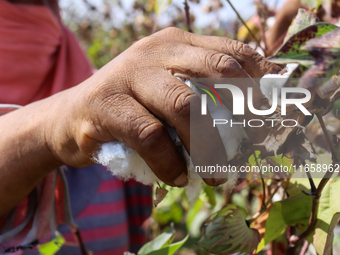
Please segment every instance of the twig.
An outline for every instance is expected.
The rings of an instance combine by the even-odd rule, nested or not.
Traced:
[[[311,194],[314,194],[315,193],[317,188],[316,187],[312,177],[309,171],[306,171],[306,173],[308,177],[309,182],[311,187]],[[306,165],[305,161],[303,161],[303,165],[305,166]]]
[[[266,200],[266,187],[265,185],[263,176],[262,171],[262,167],[260,167],[258,163],[258,159],[255,153],[255,152],[253,153],[256,163],[257,166],[260,171],[260,176],[262,184],[263,193],[262,198],[262,203],[261,208],[265,206]]]
[[[269,56],[277,47],[278,46],[283,42],[285,37],[286,37],[287,32],[285,32],[268,50],[266,53],[267,56]]]
[[[190,16],[189,7],[187,1],[188,0],[184,0],[184,6],[186,18],[186,23],[188,32],[192,33],[193,31],[191,25]]]
[[[270,197],[267,201],[264,207],[258,212],[250,219],[248,221],[249,225],[250,224],[255,221],[266,211],[269,204],[271,203],[272,199],[278,190],[281,186],[281,182],[275,189],[271,196]]]
[[[81,251],[81,254],[84,255],[89,255],[92,253],[89,253],[85,247],[84,243],[81,236],[80,232],[77,226],[73,224],[74,225],[69,225],[70,228],[72,233],[78,244]]]
[[[305,255],[307,253],[308,249],[308,242],[306,239],[301,249],[300,254],[301,255]]]
[[[297,237],[292,238],[291,243],[293,244],[297,243],[302,240],[309,236],[314,230],[317,221],[317,217],[319,205],[319,200],[321,196],[321,194],[324,188],[333,174],[333,171],[328,170],[323,177],[316,190],[312,195],[313,198],[312,203],[312,209],[308,228],[302,234]],[[326,140],[330,148],[332,154],[332,158],[333,164],[337,163],[338,161],[334,148],[324,122],[321,115],[317,112],[317,117],[320,123],[322,129],[326,138]]]
[[[331,152],[332,156],[332,158],[333,164],[338,162],[338,161],[335,150],[329,134],[326,128],[325,124],[321,115],[319,114],[321,113],[317,113],[316,115],[318,119],[325,136],[327,142]]]
[[[259,41],[254,34],[250,29],[246,23],[235,8],[230,1],[231,0],[226,0],[229,4],[237,16],[238,18],[244,26],[245,26],[249,33],[253,38],[257,44],[258,47],[265,52],[265,51],[261,46],[260,42]]]
[[[257,0],[259,1],[255,1],[255,2],[257,9],[257,13],[260,18],[261,22],[260,23],[260,29],[262,42],[264,43],[265,54],[267,53],[268,47],[266,38],[265,34],[266,26],[267,15],[268,11],[262,0]]]

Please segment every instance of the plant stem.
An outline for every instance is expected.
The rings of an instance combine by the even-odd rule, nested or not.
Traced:
[[[257,166],[260,171],[260,176],[262,184],[263,193],[262,198],[262,203],[261,207],[265,207],[266,209],[265,205],[266,201],[266,188],[262,172],[262,168],[259,166],[258,159],[255,152],[253,153],[256,163]]]
[[[332,155],[332,158],[333,164],[337,162],[339,162],[338,161],[334,147],[329,134],[326,128],[325,124],[321,115],[319,114],[321,113],[317,113],[316,115],[318,119],[325,136],[326,140]]]
[[[305,255],[307,253],[308,249],[308,242],[306,239],[301,249],[300,254],[301,255]]]
[[[272,199],[278,190],[281,186],[281,184],[279,184],[275,189],[271,196],[270,197],[267,201],[265,205],[266,206],[263,206],[259,212],[255,214],[252,218],[248,220],[249,224],[250,224],[255,221],[266,211],[268,206],[271,202]]]
[[[302,234],[297,237],[292,239],[290,243],[297,243],[307,237],[314,231],[317,219],[318,210],[319,206],[319,201],[322,192],[327,183],[333,174],[333,171],[328,170],[323,177],[316,190],[312,195],[313,198],[312,203],[312,209],[308,229],[302,233]],[[319,113],[316,113],[317,117],[320,123],[321,127],[323,131],[332,154],[332,158],[333,164],[338,162],[338,161],[334,148],[322,117]]]
[[[285,37],[287,33],[286,31],[271,47],[271,49],[270,47],[266,53],[267,57],[268,56],[273,53],[274,50],[283,42]]]
[[[312,177],[309,171],[305,172],[307,173],[308,178],[311,188],[311,192],[313,195],[316,191],[316,187]]]
[[[188,0],[184,0],[184,7],[185,11],[186,19],[187,28],[188,32],[192,33],[193,31],[191,25],[190,16],[189,7],[187,1]]]
[[[240,15],[233,5],[230,1],[231,0],[226,0],[229,4],[237,16],[238,18],[244,26],[245,26],[249,33],[253,38],[257,44],[257,46],[263,50],[264,53],[265,51],[261,46],[260,42],[259,41],[254,34],[247,25],[246,23]]]
[[[84,255],[88,255],[92,254],[90,251],[89,253],[87,249],[86,249],[83,241],[79,230],[77,226],[73,224],[74,225],[69,225],[70,228],[73,235],[76,240],[81,251],[81,254]]]

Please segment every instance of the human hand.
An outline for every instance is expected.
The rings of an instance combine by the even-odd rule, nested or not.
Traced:
[[[172,186],[184,186],[187,182],[186,164],[182,156],[175,146],[163,125],[159,120],[160,119],[175,128],[186,149],[190,154],[190,105],[200,105],[200,100],[197,95],[191,93],[189,87],[175,77],[188,79],[208,77],[213,78],[240,78],[261,77],[268,73],[277,73],[282,69],[274,64],[267,61],[248,46],[240,42],[224,38],[203,36],[193,34],[174,28],[168,28],[153,35],[140,40],[101,69],[90,78],[78,86],[55,96],[59,102],[55,104],[54,109],[59,115],[58,121],[52,122],[46,130],[46,141],[55,158],[64,164],[78,167],[91,164],[91,160],[93,153],[102,143],[117,140],[136,150],[154,172],[159,179]],[[212,135],[208,139],[198,139],[196,146],[211,148],[221,146],[220,155],[203,154],[207,157],[219,158],[220,162],[227,162],[224,148],[216,128],[203,126],[196,128]],[[260,102],[264,98],[256,83],[240,88],[245,92],[247,86],[253,86],[254,94],[254,102]],[[217,185],[224,181],[217,177],[203,180],[210,185]],[[226,92],[223,96],[226,106],[231,106],[231,95]],[[66,109],[60,115],[60,104]],[[246,111],[246,118],[252,118],[250,113]],[[264,139],[256,135],[255,139]]]

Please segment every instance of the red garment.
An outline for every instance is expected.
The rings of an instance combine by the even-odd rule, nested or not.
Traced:
[[[0,104],[15,104],[24,105],[44,98],[80,83],[92,74],[92,67],[79,46],[74,36],[54,15],[51,10],[43,6],[16,4],[9,3],[5,0],[0,0]],[[113,180],[113,177],[106,173],[90,201],[78,215],[74,215],[78,225],[85,228],[83,236],[86,245],[98,254],[120,254],[127,250],[136,251],[145,241],[145,236],[141,228],[142,223],[150,214],[152,204],[150,187],[146,187],[131,181],[125,183],[120,180]],[[0,219],[0,254],[7,249],[34,246],[37,241],[41,243],[48,241],[56,226],[62,223],[72,224],[67,187],[64,174],[59,169],[49,174],[44,180],[39,183],[32,193],[17,206],[7,217]],[[88,196],[89,185],[72,193],[70,197]],[[86,178],[78,178],[75,183],[79,184],[89,178],[94,178],[94,172],[88,170]],[[98,217],[114,219],[111,223],[100,221],[107,226],[98,226]],[[72,169],[72,173],[84,175],[84,169]],[[2,109],[0,105],[0,115],[7,112],[10,107],[6,106]],[[114,182],[120,196],[112,195],[115,191],[112,182]],[[66,233],[65,238],[69,241],[74,241],[72,236]],[[116,242],[120,242],[116,249],[112,245]],[[118,219],[120,225],[115,225]],[[75,253],[80,253],[78,247]],[[17,254],[22,254],[20,249]]]
[[[76,85],[92,75],[93,69],[74,36],[55,16],[50,9],[43,6],[19,4],[12,4],[4,0],[0,0],[0,73],[6,75],[0,75],[0,103],[5,103],[25,105],[31,102],[39,100]]]
[[[47,97],[78,84],[92,75],[92,66],[80,48],[78,42],[74,36],[49,9],[43,6],[20,4],[12,4],[4,0],[0,0],[0,104],[13,104],[24,105]],[[5,218],[0,220],[0,242],[3,247],[23,246],[28,245],[35,240],[47,241],[54,228],[50,224],[58,225],[65,222],[71,223],[71,215],[66,216],[64,203],[68,204],[68,197],[65,193],[65,186],[58,176],[63,176],[61,171],[54,171],[47,176],[34,190],[29,196],[25,199]]]

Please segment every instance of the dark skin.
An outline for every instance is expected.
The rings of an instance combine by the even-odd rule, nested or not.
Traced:
[[[189,87],[177,78],[242,78],[261,77],[268,73],[279,73],[281,68],[267,61],[249,46],[227,38],[195,35],[175,28],[167,28],[137,42],[106,65],[88,79],[76,86],[47,98],[33,103],[0,118],[0,180],[4,180],[0,186],[0,217],[2,217],[18,204],[43,178],[56,168],[65,164],[75,167],[81,167],[93,165],[92,156],[104,142],[119,141],[136,150],[160,180],[171,186],[185,186],[188,180],[185,160],[174,144],[166,129],[159,119],[174,127],[187,151],[190,152],[190,105],[201,104],[197,95],[191,93]],[[216,143],[214,137],[219,138],[217,129],[210,126],[203,130],[213,138],[196,145],[200,148],[212,148]],[[263,102],[264,97],[256,83],[250,83],[254,91],[254,102]],[[217,185],[226,180],[214,176],[203,180],[210,185]],[[257,134],[248,133],[249,137],[253,137],[259,144],[263,139]],[[223,99],[224,105],[230,105],[231,101],[230,95],[226,94]],[[221,155],[222,160],[226,160],[226,154],[224,151]],[[245,120],[254,117],[246,113]],[[246,84],[240,88],[246,90]]]

